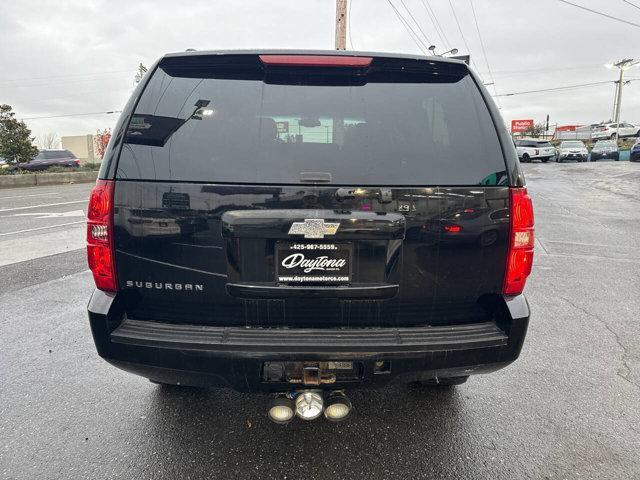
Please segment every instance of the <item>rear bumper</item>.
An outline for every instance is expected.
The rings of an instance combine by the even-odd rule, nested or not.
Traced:
[[[209,387],[228,387],[241,391],[287,391],[297,386],[285,382],[265,381],[263,369],[266,362],[315,362],[332,361],[353,362],[358,376],[325,386],[332,389],[378,386],[389,383],[432,379],[436,377],[463,376],[494,371],[507,365],[518,357],[525,337],[529,316],[529,308],[524,296],[506,297],[498,308],[494,321],[471,324],[406,328],[316,329],[272,329],[216,327],[172,324],[123,318],[116,298],[96,290],[89,304],[89,317],[94,340],[99,354],[107,361],[124,370],[164,383]],[[383,360],[390,368],[376,372],[375,364]]]
[[[586,161],[588,157],[588,155],[576,154],[569,154],[567,155],[560,155],[559,154],[558,159],[562,161]]]
[[[617,152],[611,152],[595,153],[591,152],[591,156],[590,157],[592,161],[596,160],[605,159],[618,159],[619,157],[619,153]]]

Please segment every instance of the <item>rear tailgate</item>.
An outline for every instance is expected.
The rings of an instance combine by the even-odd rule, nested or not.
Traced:
[[[380,58],[344,66],[281,65],[255,55],[199,56],[164,58],[150,79],[131,119],[116,171],[114,227],[118,278],[129,318],[229,326],[403,326],[481,322],[491,315],[487,299],[501,292],[508,246],[509,222],[509,190],[504,158],[493,122],[477,86],[464,64]]]

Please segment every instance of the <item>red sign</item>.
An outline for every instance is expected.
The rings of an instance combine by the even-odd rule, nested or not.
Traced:
[[[525,119],[527,120],[512,120],[511,125],[511,132],[513,133],[526,131],[529,128],[534,126],[534,120],[530,119]]]

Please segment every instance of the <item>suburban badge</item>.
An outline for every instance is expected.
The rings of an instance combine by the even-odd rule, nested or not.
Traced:
[[[304,238],[311,239],[322,239],[326,235],[335,235],[341,223],[327,223],[322,219],[305,219],[304,222],[294,222],[291,227],[288,233],[291,235],[304,235]]]

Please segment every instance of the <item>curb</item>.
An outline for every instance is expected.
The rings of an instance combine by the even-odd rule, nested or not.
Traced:
[[[88,183],[95,182],[99,171],[89,171],[85,172],[71,172],[28,174],[6,175],[0,176],[0,189],[4,189],[28,187],[51,185],[57,185],[79,183]]]

